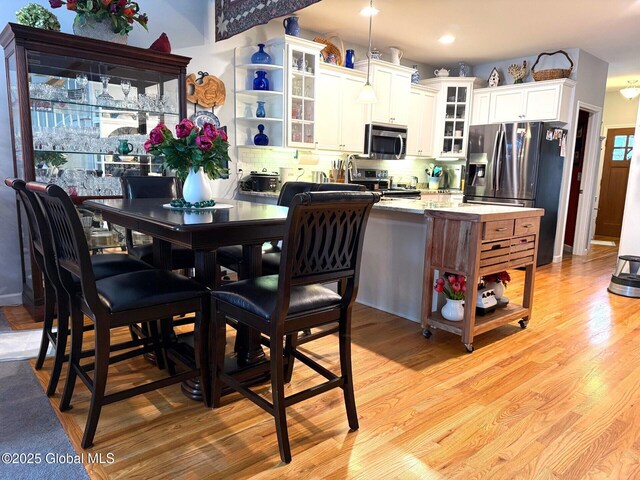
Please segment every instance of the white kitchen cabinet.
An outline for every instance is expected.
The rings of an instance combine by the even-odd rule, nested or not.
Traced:
[[[483,124],[528,121],[538,121],[568,123],[571,113],[571,105],[576,82],[569,79],[561,79],[481,89],[475,92],[472,119],[472,124]],[[480,102],[478,98],[486,99],[489,95],[489,102],[488,115],[486,109],[486,101]]]
[[[409,115],[408,120],[407,147],[407,155],[429,157],[433,156],[434,126],[435,111],[437,90],[418,85],[411,85],[408,106]]]
[[[382,123],[404,125],[409,125],[409,112],[408,103],[410,98],[411,76],[414,70],[406,67],[379,60],[371,60],[371,82],[377,97],[377,102],[371,105],[367,116],[372,123]],[[356,69],[366,72],[367,68],[367,60],[356,62]]]
[[[482,91],[474,91],[473,95],[472,110],[470,125],[482,125],[489,124],[489,117],[491,97],[490,92]]]
[[[422,80],[421,84],[434,88],[438,91],[435,111],[434,136],[434,156],[443,159],[459,159],[466,158],[467,143],[471,111],[472,98],[475,86],[481,81],[475,77],[441,77]]]
[[[316,93],[319,100],[316,105],[317,149],[335,150],[358,153],[363,151],[365,118],[363,105],[357,103],[357,99],[364,85],[366,77],[363,73],[328,64],[321,64],[318,72]]]

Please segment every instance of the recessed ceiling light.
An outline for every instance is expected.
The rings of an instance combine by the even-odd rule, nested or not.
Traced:
[[[441,37],[440,37],[438,41],[443,44],[450,44],[454,42],[455,41],[455,37],[452,35],[445,35]]]
[[[367,16],[374,16],[378,14],[379,10],[372,6],[366,6],[368,7],[364,7],[360,12],[360,15]]]

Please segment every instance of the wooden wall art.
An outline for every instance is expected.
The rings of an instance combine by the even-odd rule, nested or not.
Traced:
[[[197,77],[193,72],[186,77],[187,95],[187,101],[201,106],[205,108],[213,108],[218,107],[224,104],[226,97],[226,89],[224,83],[218,78],[205,72],[199,71]]]

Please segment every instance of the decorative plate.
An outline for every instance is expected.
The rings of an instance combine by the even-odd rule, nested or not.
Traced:
[[[163,204],[163,208],[174,210],[186,211],[187,212],[194,212],[209,211],[219,209],[227,209],[235,207],[230,204],[216,203],[218,204],[208,207],[197,208],[191,207],[175,207],[168,203],[167,204]]]
[[[205,123],[210,123],[215,124],[216,128],[220,128],[220,121],[218,117],[212,112],[206,111],[197,111],[192,115],[190,116],[190,120],[194,122],[197,127],[202,128]]]

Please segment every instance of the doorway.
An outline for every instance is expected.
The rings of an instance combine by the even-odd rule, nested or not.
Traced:
[[[576,136],[571,179],[569,199],[567,213],[567,218],[565,232],[565,239],[564,243],[573,251],[575,236],[579,200],[582,192],[581,185],[583,174],[583,168],[587,143],[586,141],[589,124],[590,112],[584,110],[580,110],[576,130]]]
[[[596,220],[596,236],[619,237],[621,229],[630,166],[633,149],[635,128],[613,128],[608,130],[607,134],[598,208],[598,214]]]

